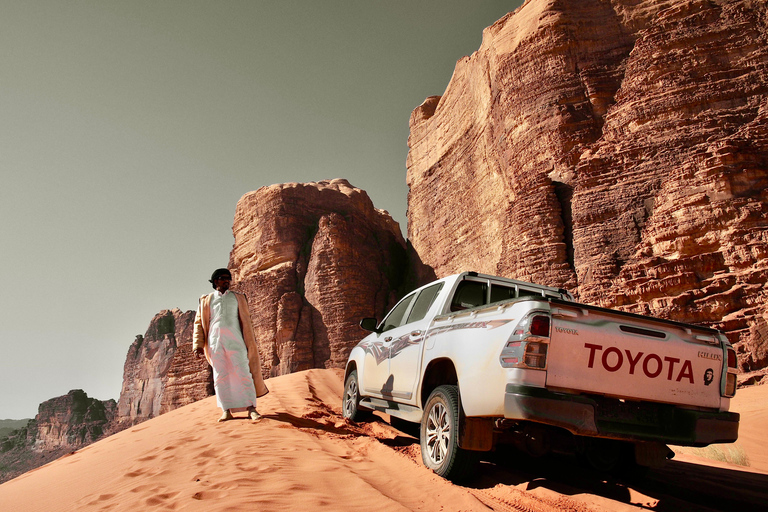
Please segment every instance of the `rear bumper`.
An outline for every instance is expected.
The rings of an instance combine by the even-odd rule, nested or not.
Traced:
[[[739,414],[730,412],[712,412],[686,409],[667,404],[647,402],[633,402],[597,396],[575,395],[551,392],[546,389],[507,384],[505,396],[505,418],[530,421],[564,428],[577,435],[641,441],[657,441],[669,444],[693,446],[705,446],[712,443],[726,443],[735,441],[738,436]]]

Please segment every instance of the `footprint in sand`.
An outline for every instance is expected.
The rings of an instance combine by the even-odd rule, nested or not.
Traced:
[[[115,496],[117,495],[115,494],[103,494],[101,495],[100,495],[95,499],[88,503],[86,504],[92,506],[98,505],[101,502],[109,500]]]
[[[144,503],[149,506],[156,506],[161,505],[165,503],[174,498],[180,494],[179,492],[170,492],[160,493],[160,488],[154,489],[153,495],[146,499]]]
[[[211,491],[207,490],[205,491],[199,491],[192,495],[192,498],[198,500],[213,500],[220,499],[229,493],[218,491]]]
[[[209,449],[199,453],[198,455],[201,457],[209,458],[213,458],[217,456],[217,451],[213,449]]]

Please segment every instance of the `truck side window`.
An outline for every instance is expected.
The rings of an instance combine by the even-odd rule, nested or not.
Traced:
[[[472,281],[464,281],[458,286],[451,304],[451,311],[457,311],[480,306],[486,303],[487,289],[487,283]]]
[[[409,316],[407,323],[418,321],[423,319],[434,302],[435,299],[443,286],[442,281],[441,283],[431,286],[421,291],[417,299]]]
[[[410,304],[414,298],[416,294],[411,294],[404,299],[399,303],[395,307],[384,320],[383,324],[382,331],[386,331],[398,327],[403,324],[404,316]]]
[[[492,284],[491,287],[491,303],[494,303],[502,301],[516,298],[515,292],[515,288]]]

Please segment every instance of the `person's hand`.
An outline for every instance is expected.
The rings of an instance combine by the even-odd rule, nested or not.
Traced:
[[[194,351],[197,359],[198,358],[199,360],[204,353],[204,351],[202,347],[197,347]]]

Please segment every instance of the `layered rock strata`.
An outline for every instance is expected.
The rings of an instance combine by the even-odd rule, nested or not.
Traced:
[[[185,342],[178,346],[174,354],[168,371],[164,389],[161,400],[159,414],[164,413],[205,398],[214,394],[212,370],[204,358],[197,358],[192,350],[192,342]]]
[[[0,442],[0,483],[47,463],[69,452],[82,448],[109,434],[116,414],[117,405],[114,400],[103,401],[88,397],[83,390],[72,390],[68,394],[45,401],[39,405],[37,416],[23,427],[12,432]]]
[[[115,400],[102,401],[88,397],[83,390],[72,390],[66,395],[48,400],[40,404],[38,414],[34,421],[34,451],[49,451],[61,448],[74,449],[87,445],[95,441],[107,433],[110,424],[114,418],[117,409]]]
[[[407,178],[409,187],[408,236],[418,256],[439,275],[470,269],[568,288],[586,302],[721,328],[738,347],[741,368],[747,370],[766,366],[768,274],[768,10],[764,2],[691,0],[531,0],[484,31],[480,50],[460,61],[443,96],[427,98],[411,115]]]
[[[374,316],[380,319],[402,291],[408,270],[406,247],[398,225],[387,212],[375,208],[366,193],[342,179],[313,183],[272,185],[247,194],[238,202],[233,228],[235,240],[229,263],[235,283],[232,288],[247,294],[265,376],[274,376],[312,368],[343,367],[350,350],[365,334],[358,326],[360,318]]]
[[[167,411],[205,397],[212,393],[212,373],[205,359],[197,359],[191,351],[192,335],[195,311],[182,312],[178,309],[160,311],[152,320],[144,336],[139,335],[129,348],[124,367],[123,383],[118,404],[118,422],[123,426],[137,423],[156,416]]]

